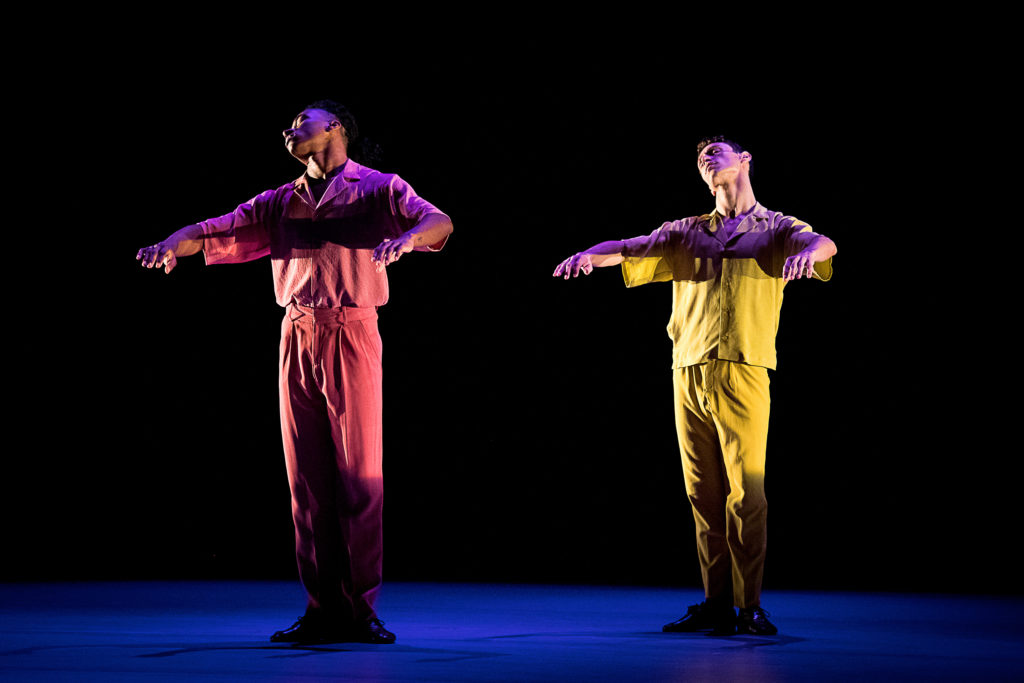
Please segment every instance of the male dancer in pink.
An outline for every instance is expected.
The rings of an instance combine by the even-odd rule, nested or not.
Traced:
[[[747,634],[772,635],[778,632],[759,603],[766,545],[764,479],[770,398],[767,370],[776,368],[775,340],[785,283],[802,277],[829,280],[836,244],[797,219],[766,209],[755,200],[749,177],[751,154],[733,141],[719,137],[702,140],[698,147],[697,169],[715,197],[716,207],[712,213],[666,223],[648,236],[601,243],[558,264],[553,275],[566,278],[591,273],[594,267],[621,265],[627,288],[661,280],[673,282],[673,312],[667,329],[672,340],[676,423],[687,493],[693,512],[706,599],[662,630],[673,632],[709,631],[717,635]]]
[[[401,178],[362,166],[351,157],[362,145],[355,120],[346,108],[328,99],[308,105],[283,132],[286,149],[307,168],[296,181],[262,193],[225,215],[184,227],[157,244],[139,250],[137,258],[144,267],[173,270],[178,258],[204,251],[207,264],[238,263],[270,255],[277,301],[284,309],[280,359],[280,404],[284,451],[291,492],[299,574],[308,595],[307,611],[293,626],[271,635],[272,642],[357,642],[392,643],[395,639],[376,615],[374,604],[382,583],[382,518],[381,342],[377,325],[377,308],[388,302],[387,266],[411,251],[438,251],[453,230],[450,218],[421,197]]]

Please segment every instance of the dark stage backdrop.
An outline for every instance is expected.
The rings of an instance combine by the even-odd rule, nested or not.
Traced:
[[[637,67],[616,68],[581,59],[490,71],[453,64],[312,81],[294,73],[151,67],[144,79],[83,82],[76,144],[65,149],[74,184],[43,174],[25,181],[44,221],[23,223],[39,248],[14,270],[26,295],[13,300],[7,323],[15,393],[4,487],[5,579],[160,577],[294,577],[289,500],[279,442],[276,384],[280,311],[273,299],[269,261],[206,268],[201,257],[186,259],[171,276],[138,268],[134,253],[185,224],[230,211],[240,202],[298,176],[302,169],[284,150],[280,132],[308,101],[326,96],[345,102],[386,153],[379,169],[398,173],[454,219],[455,232],[442,254],[410,254],[389,269],[392,298],[379,317],[385,351],[386,579],[590,582],[699,586],[692,521],[684,494],[672,416],[668,284],[625,290],[618,268],[569,282],[550,277],[559,260],[598,241],[649,233],[664,221],[709,211],[714,202],[696,172],[694,143],[705,133],[733,135],[752,151],[755,195],[765,206],[803,218],[838,243],[834,280],[789,284],[778,342],[767,477],[770,541],[765,587],[1017,591],[1005,553],[1020,473],[1010,399],[998,391],[1011,345],[993,333],[993,313],[1015,296],[1000,284],[1006,253],[982,253],[979,234],[997,229],[969,205],[979,180],[966,175],[970,110],[941,79],[903,79],[903,71],[844,66],[826,79],[797,67],[719,89],[711,79]],[[924,104],[949,91],[942,110]]]

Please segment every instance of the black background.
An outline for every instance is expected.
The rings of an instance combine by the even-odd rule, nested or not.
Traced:
[[[672,416],[668,284],[626,290],[615,267],[569,283],[550,276],[558,261],[596,242],[648,233],[664,221],[709,211],[714,203],[696,171],[694,144],[705,134],[723,133],[744,143],[753,155],[753,187],[761,204],[805,220],[839,245],[833,281],[791,283],[783,309],[768,458],[769,548],[765,587],[1018,592],[1011,563],[1020,471],[1013,395],[1015,290],[1007,284],[1012,250],[988,210],[977,144],[990,140],[984,163],[998,166],[1000,139],[970,80],[951,77],[950,64],[912,50],[883,61],[802,53],[768,63],[760,52],[745,52],[741,67],[666,47],[640,53],[609,44],[542,54],[511,41],[483,57],[476,47],[443,55],[341,46],[327,54],[265,49],[195,56],[209,45],[184,41],[173,56],[134,40],[130,60],[116,48],[64,66],[66,100],[26,99],[26,115],[56,114],[45,135],[26,138],[37,166],[16,189],[22,246],[13,258],[7,333],[13,390],[4,496],[5,579],[294,577],[292,534],[277,415],[277,349],[281,312],[274,302],[269,261],[211,268],[187,258],[171,276],[138,268],[134,253],[185,224],[230,211],[241,201],[297,177],[302,169],[284,150],[280,132],[309,101],[326,96],[346,103],[385,154],[380,170],[398,173],[454,220],[455,233],[441,254],[411,254],[389,269],[392,298],[379,317],[385,352],[385,579],[537,581],[699,585],[692,521],[684,494]]]

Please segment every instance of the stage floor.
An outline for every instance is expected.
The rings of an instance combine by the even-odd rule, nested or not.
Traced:
[[[0,679],[16,681],[474,681],[619,681],[1024,681],[1024,598],[803,592],[766,592],[763,603],[780,629],[779,636],[715,638],[699,634],[664,634],[659,629],[703,597],[696,590],[581,586],[387,583],[377,608],[399,641],[392,645],[277,646],[268,642],[269,633],[290,625],[305,607],[301,587],[291,582],[93,582],[43,584],[0,584]]]

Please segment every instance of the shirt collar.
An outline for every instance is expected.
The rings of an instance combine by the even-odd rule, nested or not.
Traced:
[[[740,227],[745,225],[749,219],[753,219],[757,221],[765,220],[770,218],[770,212],[757,201],[755,205],[740,223],[735,234],[742,232],[748,232],[749,229],[740,230]],[[704,226],[706,231],[711,232],[711,227],[717,223],[721,223],[724,219],[722,215],[718,213],[716,209],[705,216]]]
[[[754,206],[744,218],[744,219],[752,217],[759,219],[763,219],[768,218],[768,210],[763,207],[759,202],[755,202]],[[721,220],[724,220],[724,216],[718,213],[716,209],[709,214],[709,218]]]
[[[340,176],[344,181],[351,182],[358,182],[368,175],[371,169],[361,165],[349,158],[341,168],[334,171],[331,180]],[[305,193],[307,190],[308,183],[306,174],[305,173],[293,182],[293,187],[296,192]]]

